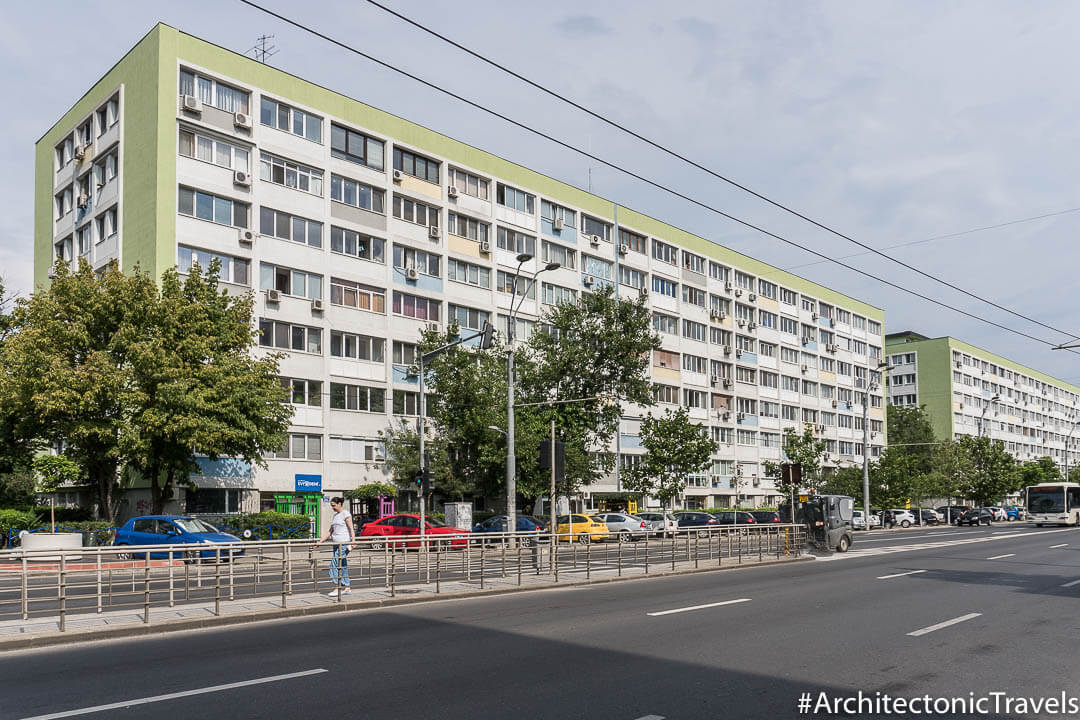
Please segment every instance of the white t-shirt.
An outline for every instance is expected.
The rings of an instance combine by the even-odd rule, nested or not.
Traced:
[[[352,538],[347,524],[348,514],[343,511],[336,512],[331,521],[331,541],[337,543],[346,543],[351,542]]]

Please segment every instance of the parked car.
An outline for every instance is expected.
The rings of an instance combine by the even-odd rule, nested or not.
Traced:
[[[1007,514],[1003,508],[998,506],[987,506],[985,509],[991,512],[994,521],[1007,521]]]
[[[757,523],[762,524],[771,524],[775,523],[779,524],[781,521],[778,511],[758,510],[756,511],[749,511],[750,515],[754,518]]]
[[[539,535],[544,532],[544,528],[531,517],[518,515],[516,519],[516,527],[519,534],[518,540],[525,546],[529,546],[537,542]],[[497,515],[474,525],[472,533],[482,535],[478,539],[481,543],[486,541],[482,536],[486,534],[502,533],[507,532],[507,517],[503,515]]]
[[[918,513],[917,517],[922,525],[937,525],[942,521],[936,510],[923,508],[916,511]]]
[[[951,524],[957,523],[959,518],[966,512],[971,509],[971,506],[961,505],[949,505],[936,508],[936,511],[943,522]]]
[[[644,520],[650,534],[654,535],[670,536],[675,534],[679,528],[679,523],[673,514],[666,512],[641,512],[637,515]]]
[[[150,552],[150,558],[182,557],[189,560],[208,559],[224,558],[243,555],[243,547],[217,548],[211,547],[223,543],[241,543],[242,539],[221,531],[199,518],[173,515],[138,516],[129,520],[116,531],[113,546],[128,546],[175,545],[184,544],[199,545],[198,549]],[[121,553],[130,557],[145,558],[147,553]]]
[[[642,518],[628,513],[614,512],[595,514],[594,518],[605,523],[613,538],[621,540],[630,540],[635,541],[643,539],[648,534],[648,526]]]
[[[892,514],[892,525],[899,525],[903,528],[907,528],[916,523],[916,517],[911,511],[904,509],[890,509],[888,512]]]
[[[556,518],[556,533],[560,542],[576,541],[583,544],[596,541],[603,541],[609,539],[610,533],[606,524],[592,517],[581,514],[573,514],[569,515],[561,515]]]
[[[420,519],[418,514],[398,513],[366,524],[359,534],[360,537],[380,538],[371,541],[368,547],[381,550],[387,544],[393,548],[419,548],[420,540],[398,541],[397,538],[412,536],[419,537]],[[439,521],[425,517],[425,536],[435,536],[434,540],[438,540],[438,536],[469,534],[470,530],[448,526]],[[441,542],[452,547],[461,547],[468,544],[468,539],[463,537],[443,539]]]
[[[967,510],[957,521],[957,525],[966,525],[973,526],[984,525],[991,526],[994,518],[993,514],[988,508],[976,508]]]
[[[866,529],[866,523],[864,517],[864,510],[857,509],[853,510],[852,525],[853,529]],[[881,521],[879,515],[875,514],[870,514],[870,527],[881,527]]]
[[[749,511],[722,511],[715,514],[717,521],[722,525],[730,525],[734,524],[743,525],[750,525],[757,524],[756,518]]]
[[[704,534],[708,528],[715,528],[719,526],[719,521],[715,515],[711,513],[696,511],[683,511],[674,514],[680,530],[687,529],[698,529],[699,533]]]
[[[1003,507],[1004,512],[1005,511],[1008,521],[1016,521],[1023,520],[1025,516],[1024,508],[1008,505]]]

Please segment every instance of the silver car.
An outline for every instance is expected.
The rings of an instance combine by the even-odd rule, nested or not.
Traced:
[[[652,535],[668,536],[672,536],[678,531],[679,527],[678,521],[671,513],[663,512],[643,512],[636,515],[645,521],[648,532]]]
[[[644,539],[648,532],[647,523],[640,517],[628,513],[614,512],[594,514],[595,519],[606,524],[613,540],[618,539],[619,541]]]

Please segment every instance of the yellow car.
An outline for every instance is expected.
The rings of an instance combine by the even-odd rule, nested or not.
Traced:
[[[588,516],[579,514],[557,516],[556,521],[556,531],[560,542],[576,541],[583,544],[593,541],[604,541],[611,537],[606,523],[600,521]]]

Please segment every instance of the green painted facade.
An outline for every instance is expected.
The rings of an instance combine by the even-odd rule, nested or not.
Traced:
[[[159,275],[175,262],[176,170],[175,136],[178,68],[181,62],[335,117],[343,121],[477,171],[609,221],[615,220],[615,203],[267,65],[159,23],[71,108],[37,143],[35,201],[35,284],[45,283],[52,256],[53,198],[52,178],[54,145],[122,85],[122,265],[125,272],[137,266]],[[667,241],[794,290],[815,297],[884,324],[884,311],[635,211],[618,206],[619,224]]]

